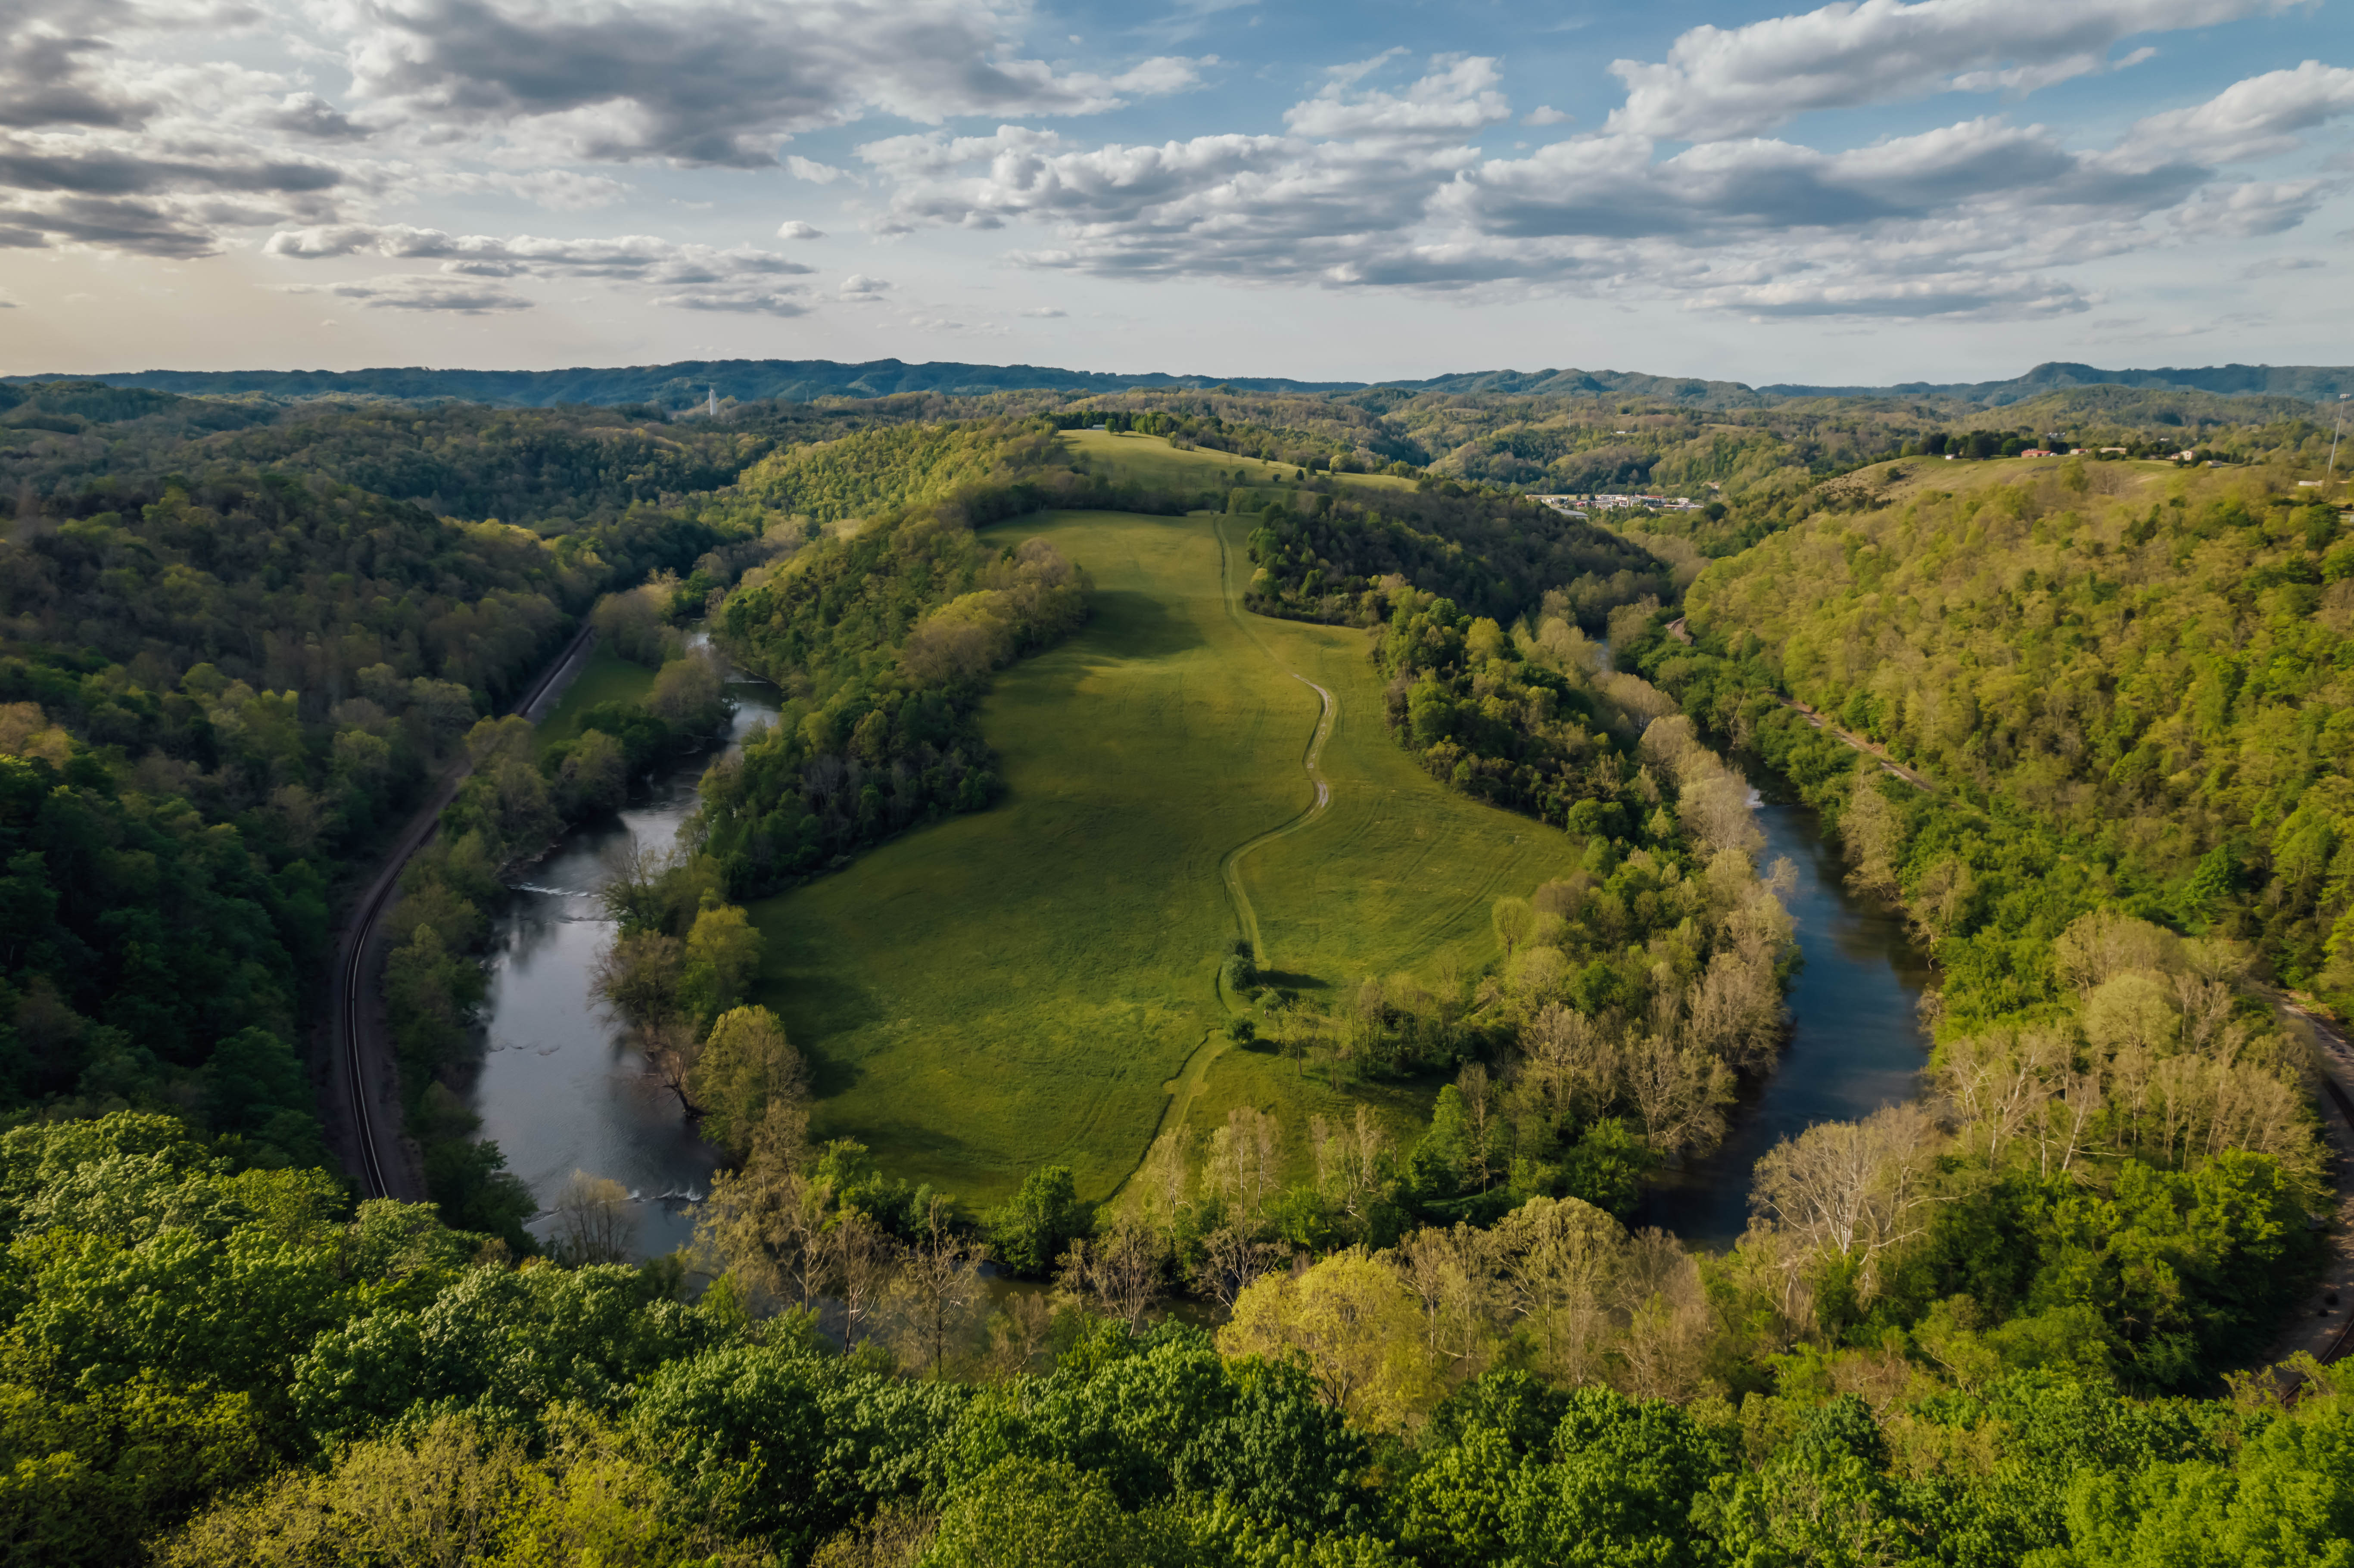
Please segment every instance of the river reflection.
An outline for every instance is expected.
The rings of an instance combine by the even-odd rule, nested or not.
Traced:
[[[1930,972],[1893,908],[1848,891],[1840,856],[1824,838],[1814,812],[1801,805],[1770,802],[1759,806],[1757,818],[1767,841],[1764,863],[1787,856],[1797,869],[1797,884],[1788,900],[1804,960],[1787,999],[1793,1017],[1793,1035],[1774,1070],[1732,1107],[1731,1133],[1716,1154],[1665,1179],[1649,1193],[1635,1224],[1661,1226],[1697,1245],[1729,1245],[1746,1227],[1751,1171],[1757,1159],[1777,1142],[1820,1121],[1856,1119],[1913,1095],[1930,1044],[1915,1011]]]
[[[676,1097],[647,1075],[643,1059],[594,1008],[588,991],[589,972],[613,931],[596,895],[610,875],[607,856],[633,835],[644,843],[668,845],[696,804],[695,783],[718,755],[733,754],[750,729],[776,715],[775,688],[731,675],[728,690],[738,705],[726,751],[688,757],[652,779],[619,816],[583,825],[514,879],[514,894],[493,927],[485,1056],[469,1100],[482,1121],[481,1136],[497,1141],[512,1170],[546,1205],[576,1170],[620,1181],[638,1199],[634,1252],[642,1257],[664,1254],[692,1238],[692,1204],[705,1192],[720,1154],[691,1132]],[[545,1215],[527,1228],[545,1234]]]

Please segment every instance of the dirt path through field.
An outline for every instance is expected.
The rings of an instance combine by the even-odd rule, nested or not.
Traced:
[[[1254,850],[1310,825],[1331,809],[1332,788],[1320,767],[1322,753],[1336,726],[1341,709],[1336,694],[1288,666],[1284,672],[1317,693],[1321,707],[1302,757],[1302,767],[1314,789],[1314,800],[1291,820],[1249,838],[1228,852],[1220,862],[1220,876],[1240,934],[1249,941],[1256,963],[1272,967],[1240,869],[1241,862]],[[1162,1086],[1170,1097],[1156,1134],[1183,1125],[1191,1104],[1216,1057],[1231,1045],[1231,1038],[1223,1029],[1208,1031],[1177,1074]],[[1279,667],[1284,667],[1250,623],[1234,578],[1235,554],[1226,538],[1223,515],[1212,523],[1219,547],[1222,590],[1227,613],[1250,641]],[[1218,982],[1221,1002],[1237,1008],[1243,999],[1225,996],[1223,978]]]
[[[1218,516],[1212,524],[1219,546],[1222,586],[1226,611],[1236,626],[1268,660],[1318,694],[1322,707],[1303,755],[1302,767],[1315,790],[1314,800],[1291,820],[1248,839],[1226,853],[1220,864],[1221,876],[1241,935],[1250,942],[1255,961],[1262,968],[1275,968],[1263,941],[1256,915],[1240,874],[1240,863],[1255,849],[1307,827],[1330,809],[1332,789],[1319,767],[1322,753],[1336,726],[1341,709],[1335,694],[1282,663],[1251,624],[1235,579],[1236,556],[1226,536],[1225,516]]]

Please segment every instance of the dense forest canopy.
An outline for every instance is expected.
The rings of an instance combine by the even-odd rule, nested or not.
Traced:
[[[2266,982],[2354,1006],[2343,668],[2354,564],[2309,409],[2169,387],[2065,387],[2031,403],[1761,397],[1742,387],[1585,375],[1334,392],[1250,385],[731,401],[715,421],[658,407],[529,408],[217,398],[87,383],[0,387],[0,483],[15,500],[0,595],[0,1552],[42,1563],[1131,1563],[1455,1567],[1530,1563],[2076,1564],[2329,1561],[2354,1534],[2354,1387],[2321,1365],[2246,1378],[2313,1272],[2332,1192],[2302,1045]],[[1391,734],[1439,784],[1551,824],[1583,846],[1564,875],[1493,899],[1497,961],[1374,977],[1327,998],[1288,993],[1243,944],[1218,969],[1235,1043],[1429,1098],[1416,1136],[1235,1107],[1216,1127],[1161,1137],[1118,1199],[1090,1203],[1051,1165],[981,1214],[809,1133],[809,1065],[752,990],[764,938],[741,905],[997,791],[979,704],[992,673],[1084,622],[1091,579],[1017,522],[1052,505],[1215,514],[1250,553],[1253,609],[1364,628]],[[712,770],[682,852],[617,867],[597,986],[658,1081],[728,1154],[686,1253],[627,1263],[627,1192],[584,1173],[538,1207],[460,1103],[500,874],[724,726],[726,691],[681,629],[699,618],[737,662],[778,683],[782,717]],[[1833,823],[1860,887],[1898,899],[1938,964],[1927,1094],[1785,1140],[1757,1166],[1751,1230],[1717,1255],[1634,1223],[1647,1179],[1710,1150],[1780,1047],[1794,934],[1737,770],[1712,744],[1775,772]],[[438,777],[470,769],[391,919],[385,992],[433,1204],[364,1202],[328,1166],[302,1049],[334,908]],[[1055,439],[1098,422],[1292,470],[1275,484],[1190,490],[1120,481]],[[640,673],[642,699],[594,705],[559,737],[501,713],[584,620]],[[1514,492],[1679,486],[1711,504],[1606,529]],[[1927,774],[1914,789],[1792,704]],[[2085,459],[2001,459],[2062,435]]]

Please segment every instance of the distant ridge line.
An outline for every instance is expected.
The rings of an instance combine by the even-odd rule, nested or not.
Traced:
[[[2354,367],[2243,366],[2115,371],[2052,361],[2008,381],[1854,386],[1766,385],[1604,370],[1494,370],[1373,382],[1151,373],[1120,374],[1026,365],[995,366],[889,358],[856,363],[824,360],[695,360],[656,366],[569,368],[540,371],[383,367],[341,372],[316,370],[175,371],[0,376],[0,384],[75,379],[186,395],[257,395],[294,399],[340,396],[411,400],[447,399],[518,407],[651,403],[680,408],[703,403],[710,388],[722,397],[804,402],[825,397],[875,397],[911,393],[958,396],[1041,390],[1095,396],[1131,390],[1226,388],[1257,394],[1453,393],[1561,397],[1630,395],[1725,408],[1815,397],[1939,398],[1995,407],[2063,389],[2101,386],[2323,400],[2354,390]]]

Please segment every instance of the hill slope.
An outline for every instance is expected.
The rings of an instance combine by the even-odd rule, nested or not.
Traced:
[[[2066,388],[2107,386],[2148,389],[2200,391],[2228,396],[2263,396],[2309,401],[2330,399],[2354,389],[2354,366],[2283,366],[2232,365],[2211,367],[2110,370],[2070,362],[2045,362],[2018,378],[1974,383],[1911,382],[1883,387],[1774,385],[1757,388],[1762,395],[1796,397],[1948,397],[1991,406],[2004,406]]]
[[[1362,632],[1246,618],[1220,557],[1240,569],[1241,520],[1054,512],[984,533],[991,544],[1042,537],[1096,577],[1095,619],[1066,642],[998,676],[982,724],[1008,789],[1000,808],[907,833],[832,876],[753,907],[769,941],[768,1000],[819,1067],[821,1130],[867,1141],[885,1166],[982,1200],[1001,1195],[1039,1164],[1068,1164],[1085,1192],[1100,1196],[1128,1175],[1161,1118],[1167,1084],[1225,1019],[1216,976],[1239,925],[1222,870],[1231,852],[1313,807],[1317,792],[1301,761],[1320,720],[1316,684],[1335,693],[1341,714],[1318,763],[1332,791],[1330,809],[1296,832],[1256,849],[1235,867],[1264,944],[1260,960],[1321,1003],[1371,975],[1414,967],[1448,949],[1469,969],[1494,956],[1488,903],[1571,869],[1582,846],[1561,832],[1447,791],[1387,736],[1379,680],[1363,660]],[[1290,1065],[1256,1053],[1230,1053],[1219,1074],[1251,1078],[1260,1105],[1318,1094]]]
[[[2354,367],[2231,366],[2189,369],[2110,371],[2076,364],[2047,363],[2009,380],[1972,383],[1911,382],[1887,386],[1748,385],[1735,381],[1571,368],[1475,371],[1378,382],[1090,371],[1022,364],[1001,366],[884,359],[852,364],[827,360],[698,360],[642,366],[578,367],[535,371],[384,366],[354,371],[295,370],[186,371],[162,369],[73,375],[76,379],[182,395],[463,400],[512,407],[652,403],[678,409],[700,404],[714,391],[721,399],[809,401],[826,397],[870,398],[913,393],[959,397],[1031,389],[1094,395],[1141,389],[1225,389],[1245,393],[1349,394],[1381,388],[1417,393],[1550,398],[1635,397],[1704,408],[1757,408],[1794,398],[1846,397],[1950,398],[1997,407],[2073,387],[2114,386],[2320,400],[2354,389]],[[64,373],[0,376],[0,386],[64,379]]]

